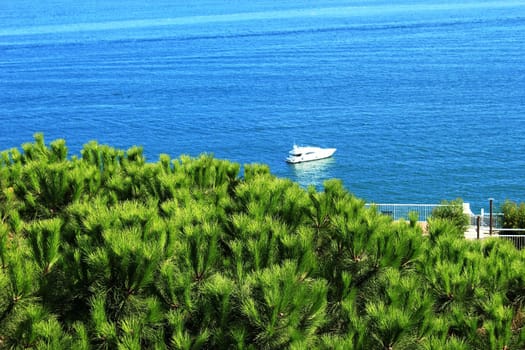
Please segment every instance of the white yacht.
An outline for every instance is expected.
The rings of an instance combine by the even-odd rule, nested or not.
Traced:
[[[289,151],[289,155],[286,159],[286,162],[294,164],[304,162],[317,160],[331,157],[335,152],[337,148],[324,148],[309,146],[298,146],[294,144],[293,149]]]

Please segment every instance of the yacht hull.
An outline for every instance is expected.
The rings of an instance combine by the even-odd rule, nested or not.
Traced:
[[[305,147],[294,146],[293,150],[289,152],[289,156],[286,158],[286,162],[292,164],[319,160],[328,158],[333,156],[336,150],[335,148],[323,148],[307,146]]]

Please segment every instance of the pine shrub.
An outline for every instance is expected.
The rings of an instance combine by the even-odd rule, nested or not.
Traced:
[[[393,221],[351,194],[338,179],[325,181],[323,189],[303,188],[290,180],[275,178],[265,164],[245,165],[242,177],[239,165],[207,155],[172,159],[164,153],[157,162],[148,162],[139,146],[123,151],[92,141],[85,145],[78,157],[70,157],[64,139],[46,144],[42,134],[36,134],[34,142],[0,153],[0,348],[107,349],[224,349],[306,349],[484,349],[523,348],[525,344],[525,284],[524,255],[507,242],[494,239],[470,242],[463,239],[464,218],[459,200],[435,210],[425,236],[412,215],[410,222]]]

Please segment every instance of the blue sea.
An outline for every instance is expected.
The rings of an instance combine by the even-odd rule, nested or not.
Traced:
[[[91,140],[125,149],[135,145],[143,146],[148,161],[156,161],[162,152],[177,158],[182,154],[197,156],[203,152],[240,163],[266,163],[277,176],[290,178],[304,186],[311,184],[320,187],[325,179],[340,178],[349,191],[371,203],[435,203],[460,197],[476,210],[488,207],[488,198],[494,198],[496,206],[508,199],[519,202],[525,201],[525,1],[371,0],[268,1],[160,0],[153,2],[138,0],[94,1],[52,0],[4,0],[0,1],[0,150],[5,150],[33,140],[34,132],[43,132],[47,142],[64,137],[72,155],[78,155],[83,145]],[[338,148],[333,159],[296,165],[285,164],[284,159],[294,143]]]

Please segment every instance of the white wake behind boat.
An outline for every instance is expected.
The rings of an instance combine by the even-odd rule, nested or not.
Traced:
[[[292,150],[289,151],[289,155],[286,159],[286,162],[294,164],[297,163],[305,162],[323,159],[331,157],[335,152],[337,148],[323,148],[311,146],[300,146],[294,145]]]

